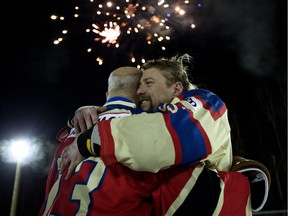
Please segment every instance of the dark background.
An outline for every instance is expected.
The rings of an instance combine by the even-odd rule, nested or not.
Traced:
[[[196,27],[193,31],[181,27],[185,20],[172,24],[173,31],[170,43],[166,44],[167,50],[162,52],[157,41],[150,46],[142,44],[141,35],[137,37],[121,36],[121,48],[115,49],[95,42],[81,31],[93,17],[87,16],[75,22],[68,19],[65,24],[71,31],[68,37],[57,47],[52,43],[59,35],[62,27],[59,23],[51,20],[50,16],[55,13],[71,16],[73,4],[69,1],[41,1],[32,0],[6,3],[2,10],[7,12],[1,14],[1,34],[2,38],[0,67],[1,71],[0,128],[1,151],[0,180],[0,215],[9,215],[15,171],[15,163],[9,163],[9,156],[3,149],[7,142],[18,137],[34,137],[42,148],[35,161],[22,167],[19,196],[17,209],[18,215],[37,215],[44,200],[45,183],[48,171],[57,142],[55,136],[59,129],[66,124],[67,119],[79,106],[104,103],[108,75],[115,68],[126,65],[134,65],[129,60],[131,51],[138,57],[143,56],[147,59],[162,57],[169,57],[187,52],[195,58],[194,69],[190,68],[195,83],[204,85],[218,95],[226,102],[231,123],[234,153],[262,162],[270,170],[272,181],[268,200],[262,211],[275,215],[274,210],[287,210],[287,2],[271,0],[217,0],[199,1],[203,7],[193,10],[193,17]],[[100,67],[95,60],[98,55],[104,56],[105,62]],[[95,52],[91,54],[85,53],[87,45],[95,47]],[[88,8],[82,12],[89,14]]]

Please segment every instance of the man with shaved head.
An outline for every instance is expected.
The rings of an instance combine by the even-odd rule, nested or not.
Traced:
[[[154,183],[151,182],[155,179],[154,174],[150,173],[134,171],[120,164],[116,164],[107,168],[100,157],[88,157],[77,166],[77,174],[73,175],[68,181],[63,179],[67,172],[62,175],[58,173],[59,165],[61,162],[61,153],[64,147],[72,143],[76,136],[75,128],[68,130],[67,126],[58,133],[58,139],[62,141],[55,155],[46,184],[46,196],[45,201],[38,215],[105,215],[110,216],[115,215],[136,216],[148,216],[153,215],[152,210],[152,202],[150,198],[153,188]],[[106,94],[107,100],[105,104],[108,110],[99,115],[99,122],[113,118],[118,118],[137,114],[139,110],[136,106],[139,101],[136,93],[141,75],[141,71],[134,67],[126,67],[119,67],[111,73],[108,80],[108,90]]]

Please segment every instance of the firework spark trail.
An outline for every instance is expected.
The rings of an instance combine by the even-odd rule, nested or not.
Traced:
[[[196,27],[192,16],[194,11],[202,6],[198,1],[198,3],[182,0],[174,1],[176,0],[140,1],[124,0],[112,2],[113,1],[96,1],[90,0],[90,2],[84,2],[74,7],[74,15],[69,17],[73,17],[75,23],[76,19],[82,19],[83,24],[80,28],[86,26],[84,30],[93,40],[90,47],[85,50],[92,53],[96,45],[99,47],[99,42],[109,48],[121,48],[122,43],[136,43],[140,45],[146,47],[150,45],[158,44],[161,50],[165,51],[167,46],[172,38],[173,32],[181,32],[181,29],[190,30]],[[54,44],[60,44],[70,31],[68,27],[61,31],[62,36],[55,40]],[[130,60],[136,62],[134,50],[126,44],[125,51],[129,53]],[[61,21],[67,19],[63,16],[58,16],[54,15],[53,19]],[[99,55],[96,59],[101,59],[101,65],[103,62],[103,56]],[[141,62],[145,61],[142,57]]]

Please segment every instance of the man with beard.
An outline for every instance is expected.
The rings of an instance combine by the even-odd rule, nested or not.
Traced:
[[[149,61],[142,66],[143,73],[137,92],[141,99],[141,108],[152,113],[143,113],[119,119],[112,119],[96,123],[88,130],[79,134],[73,143],[63,150],[62,156],[70,162],[62,161],[60,172],[64,171],[69,164],[66,180],[71,177],[77,164],[87,157],[92,156],[100,156],[107,167],[120,163],[134,170],[156,173],[157,180],[152,195],[156,215],[252,215],[250,200],[250,191],[248,179],[242,174],[238,172],[228,172],[232,165],[232,147],[226,105],[217,95],[204,89],[198,89],[189,82],[186,68],[183,64],[187,59],[188,63],[192,59],[187,53],[182,56]]]

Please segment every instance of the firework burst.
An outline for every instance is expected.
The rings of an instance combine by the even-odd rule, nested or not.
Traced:
[[[159,49],[164,53],[175,35],[182,31],[191,31],[197,26],[194,22],[193,16],[197,10],[202,7],[201,3],[191,2],[187,0],[177,1],[173,0],[137,1],[130,0],[108,1],[94,0],[87,1],[83,0],[83,2],[76,2],[71,6],[71,12],[66,11],[66,15],[52,15],[51,19],[64,23],[60,37],[54,40],[54,44],[61,44],[67,36],[73,33],[85,32],[89,42],[89,46],[85,48],[87,52],[94,53],[96,61],[100,64],[103,64],[108,48],[113,52],[118,52],[114,50],[117,49],[123,51],[129,56],[131,62],[137,64],[145,62],[145,51],[153,45],[153,49]]]

